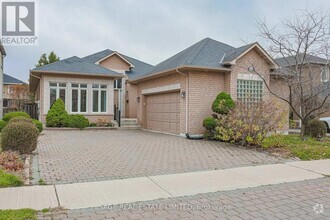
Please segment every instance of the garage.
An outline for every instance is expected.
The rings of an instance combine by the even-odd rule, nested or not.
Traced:
[[[172,92],[170,93],[166,93],[151,95],[147,96],[147,125],[147,129],[163,132],[179,134],[180,128],[180,97],[179,92]]]

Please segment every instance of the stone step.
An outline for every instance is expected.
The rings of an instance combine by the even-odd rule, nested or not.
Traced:
[[[141,129],[141,126],[139,125],[125,125],[117,128],[120,130],[136,130]]]
[[[121,118],[121,122],[134,122],[138,123],[138,120],[135,118]]]

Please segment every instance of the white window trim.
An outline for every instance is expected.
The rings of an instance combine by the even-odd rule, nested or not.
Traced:
[[[108,85],[104,84],[92,84],[92,96],[91,94],[92,99],[91,106],[91,110],[92,114],[108,114]],[[101,91],[105,91],[106,93],[106,102],[105,104],[106,110],[105,112],[101,112]],[[94,91],[98,91],[98,98],[99,96],[98,103],[98,111],[93,111],[93,107],[94,99],[93,93]],[[93,88],[93,85],[97,85],[100,87],[96,88]],[[107,87],[105,88],[101,88],[101,85],[105,85]]]
[[[88,88],[88,84],[84,83],[71,83],[71,92],[70,109],[70,113],[75,114],[85,113],[84,114],[88,113]],[[72,97],[73,99],[72,91],[74,90],[78,90],[78,110],[77,112],[73,112],[72,109],[72,102],[73,104]],[[85,90],[86,92],[86,111],[84,112],[81,111],[81,90]],[[81,84],[83,84],[87,85],[87,87],[85,88],[81,88]],[[78,87],[72,87],[72,84],[78,84]]]
[[[121,83],[121,88],[118,88],[118,81],[119,79],[114,79],[114,88],[115,90],[119,90],[123,89],[123,79],[121,77],[120,81],[121,80],[122,85]]]
[[[59,97],[60,99],[60,89],[64,89],[65,91],[65,98],[64,102],[66,105],[67,101],[67,90],[68,86],[66,82],[49,82],[49,103],[50,107],[49,108],[51,107],[50,98],[50,93],[51,95],[50,90],[52,89],[56,89],[56,98],[55,102]],[[60,87],[59,84],[64,84],[67,86],[63,87]],[[56,83],[56,86],[51,86],[50,84],[52,83]]]

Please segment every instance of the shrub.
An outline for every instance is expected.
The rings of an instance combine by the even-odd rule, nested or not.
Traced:
[[[212,105],[212,108],[213,112],[220,114],[228,114],[230,110],[234,108],[235,107],[235,103],[229,94],[225,93],[226,92],[222,92],[218,94]]]
[[[0,133],[7,124],[7,122],[3,120],[0,120]]]
[[[33,119],[32,121],[35,125],[39,131],[41,133],[43,130],[43,125],[40,121]]]
[[[325,137],[327,132],[327,128],[326,124],[318,119],[313,119],[309,121],[306,126],[306,131],[305,133],[310,136],[316,138],[321,138]]]
[[[0,188],[5,187],[12,187],[19,186],[23,185],[23,183],[21,179],[17,176],[7,173],[0,169]]]
[[[29,118],[25,118],[20,116],[18,117],[13,118],[9,121],[12,122],[18,122],[22,121],[30,123],[32,123],[36,126],[40,133],[41,132],[43,131],[43,125],[40,121],[33,119]]]
[[[89,127],[97,127],[97,124],[95,123],[91,123],[90,122]]]
[[[10,119],[9,123],[16,122],[21,122],[21,121],[25,122],[32,123],[32,119],[31,118],[27,118],[20,116]]]
[[[219,117],[219,122],[215,129],[215,138],[221,141],[230,142],[240,142],[244,145],[260,145],[262,141],[269,133],[274,132],[282,127],[286,121],[286,117],[287,113],[281,109],[281,106],[274,102],[262,103],[256,104],[249,106],[247,106],[241,103],[237,104],[234,110],[231,111],[226,115]]]
[[[15,112],[11,112],[4,115],[3,118],[4,121],[9,122],[12,118],[19,117],[30,118],[30,117],[26,112],[22,112],[19,111]]]
[[[20,155],[16,152],[8,151],[4,152],[1,152],[0,155],[0,167],[8,171],[15,171],[22,170],[24,167],[24,163],[19,156]]]
[[[208,117],[204,119],[203,122],[203,127],[207,130],[214,130],[217,124],[217,120],[218,121],[216,118],[212,117]]]
[[[68,124],[68,113],[66,112],[64,103],[62,99],[60,98],[56,100],[48,112],[46,118],[46,126],[49,127],[66,127]]]
[[[74,128],[81,128],[79,129],[85,128],[89,126],[89,120],[85,117],[82,115],[78,115],[78,114],[76,115],[69,115],[68,120],[68,126]]]
[[[32,123],[24,121],[12,121],[3,129],[2,136],[1,147],[2,145],[2,150],[7,151],[9,150],[14,151],[18,151],[23,154],[26,154],[31,153],[36,149],[39,132],[35,125]]]

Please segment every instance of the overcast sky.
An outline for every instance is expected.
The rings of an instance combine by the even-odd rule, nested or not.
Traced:
[[[5,73],[27,82],[29,75],[29,69],[33,69],[41,54],[55,51],[61,59],[73,56],[82,57],[108,48],[132,57],[154,65],[206,37],[210,37],[214,39],[228,44],[237,47],[250,42],[260,41],[256,24],[256,19],[265,18],[270,25],[276,25],[284,18],[289,18],[303,9],[321,7],[329,13],[330,5],[330,0],[238,0],[234,1],[224,0],[113,0],[78,0],[74,1],[60,0],[39,0],[39,46],[13,46],[5,48],[8,54],[5,58]]]

